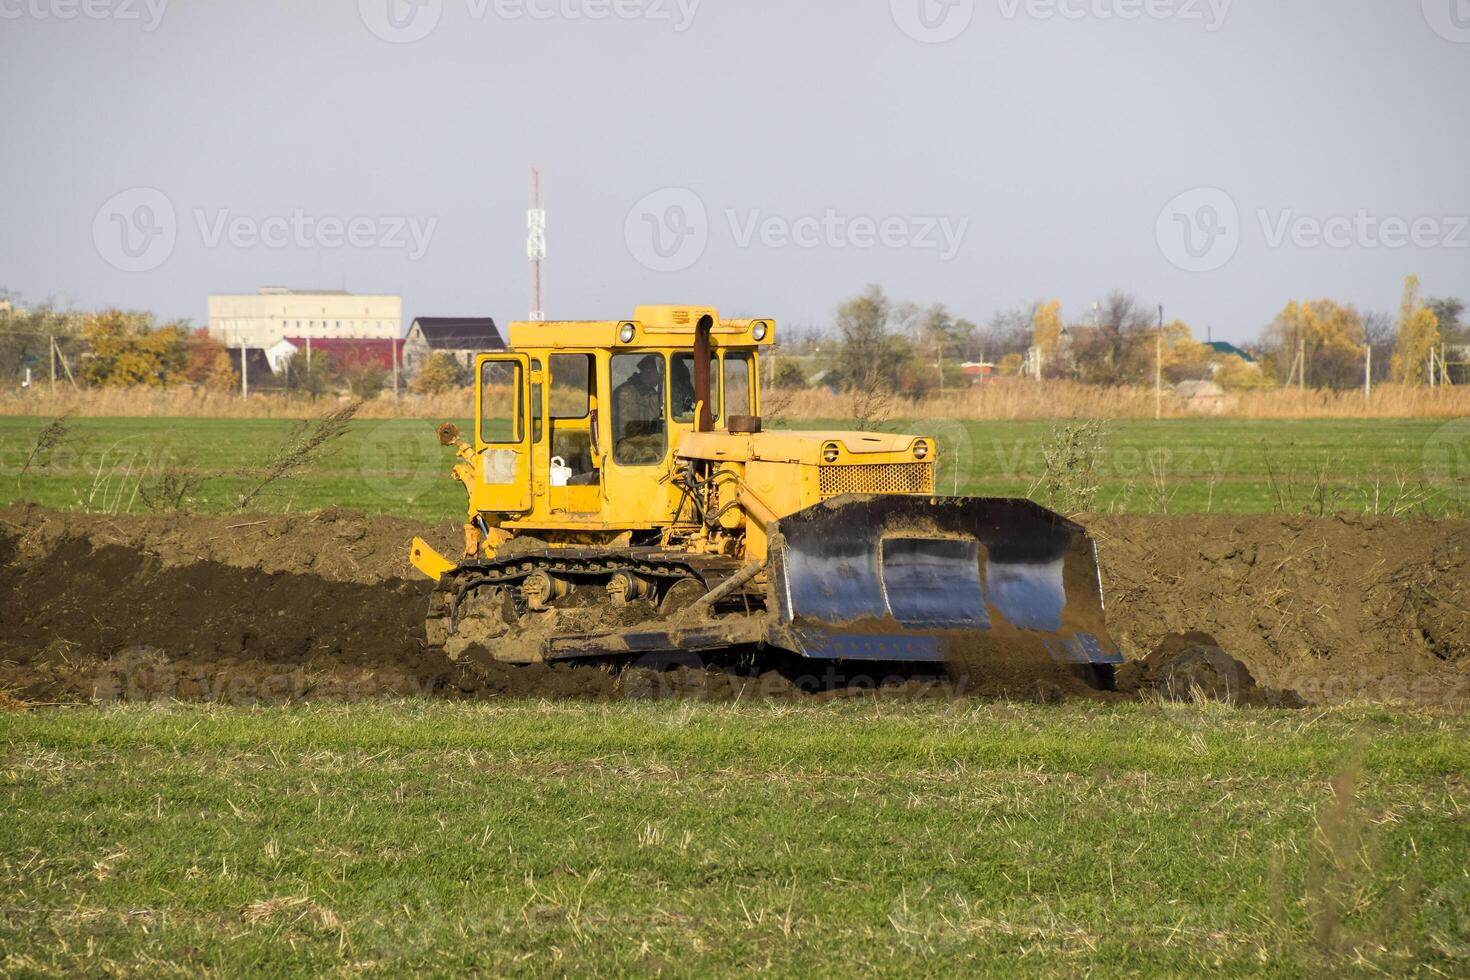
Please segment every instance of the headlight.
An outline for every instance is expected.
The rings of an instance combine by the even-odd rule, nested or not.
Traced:
[[[756,342],[760,342],[764,341],[768,333],[767,325],[763,322],[757,324],[753,327],[752,336]]]
[[[918,440],[913,445],[913,454],[915,458],[921,461],[927,459],[930,453],[930,448],[927,442],[923,440]]]
[[[626,344],[630,343],[634,340],[636,332],[634,324],[630,323],[626,323],[622,325],[619,334],[619,338],[622,343]]]
[[[822,458],[825,463],[830,464],[835,463],[838,459],[840,455],[840,447],[835,443],[826,443],[822,449]]]

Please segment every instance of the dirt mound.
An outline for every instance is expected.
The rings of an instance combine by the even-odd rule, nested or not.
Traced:
[[[1193,632],[1166,636],[1156,649],[1144,659],[1128,663],[1118,671],[1117,688],[1121,693],[1150,694],[1176,701],[1214,700],[1243,706],[1300,708],[1306,703],[1294,692],[1284,692],[1260,686],[1247,666],[1224,650],[1211,635]]]
[[[418,534],[449,550],[460,540],[457,524],[425,525],[340,511],[261,517],[105,517],[12,506],[0,514],[0,690],[30,701],[171,697],[254,701],[409,694],[448,697],[842,697],[874,691],[898,697],[972,696],[1046,700],[1096,695],[1069,669],[988,635],[956,653],[952,676],[832,677],[822,664],[705,660],[642,664],[628,671],[453,664],[423,645],[428,587],[406,568],[406,542]],[[1293,690],[1311,703],[1358,699],[1470,704],[1470,522],[1217,516],[1109,517],[1088,521],[1098,538],[1111,632],[1130,656],[1144,659],[1119,677],[1128,691],[1178,689],[1184,678],[1202,691],[1244,692],[1247,704]]]
[[[98,547],[112,545],[145,552],[167,567],[207,562],[261,571],[309,574],[329,581],[371,584],[417,578],[408,561],[408,542],[418,535],[450,554],[458,554],[463,541],[460,523],[452,521],[430,524],[334,508],[310,513],[275,515],[93,515],[50,510],[32,505],[14,505],[0,510],[0,530],[9,536],[0,540],[0,563],[9,563],[12,554],[41,560],[67,540],[83,539]]]
[[[1395,521],[1357,517],[1310,518],[1257,515],[1193,515],[1179,518],[1128,516],[1097,517],[1087,522],[1097,538],[1111,634],[1132,657],[1157,648],[1166,636],[1202,630],[1247,666],[1263,686],[1296,692],[1311,703],[1356,699],[1462,705],[1470,701],[1470,521]]]
[[[23,559],[15,548],[5,572],[8,588],[0,597],[0,687],[32,700],[159,698],[226,698],[239,702],[283,700],[341,688],[344,694],[438,693],[451,685],[453,667],[424,649],[421,630],[427,588],[396,581],[371,586],[288,572],[265,572],[207,561],[175,566],[152,554],[113,544],[97,546],[85,538],[63,538],[47,555]]]

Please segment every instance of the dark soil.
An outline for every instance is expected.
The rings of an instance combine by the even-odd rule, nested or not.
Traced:
[[[0,514],[0,692],[28,702],[176,698],[252,703],[383,696],[732,699],[885,696],[904,698],[972,696],[1048,701],[1077,697],[1217,697],[1246,704],[1295,704],[1294,691],[1309,703],[1356,699],[1470,704],[1470,522],[1409,522],[1261,517],[1107,517],[1088,522],[1098,538],[1112,635],[1137,662],[1120,670],[1117,694],[1098,694],[1081,677],[1016,639],[986,635],[956,651],[948,676],[885,669],[879,676],[834,674],[826,665],[733,652],[710,662],[693,655],[650,659],[620,668],[453,664],[422,641],[429,583],[415,580],[406,563],[407,542],[417,533],[452,554],[460,538],[457,524],[431,526],[340,511],[267,517],[183,516],[118,519],[11,506]]]

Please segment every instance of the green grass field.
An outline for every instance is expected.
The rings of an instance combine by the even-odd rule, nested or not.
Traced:
[[[1470,966],[1470,719],[1341,710],[1319,713],[1236,710],[1213,706],[1043,706],[856,702],[815,705],[650,703],[461,705],[416,703],[253,710],[167,706],[0,715],[0,860],[6,884],[0,927],[0,973],[109,975],[458,972],[604,975],[654,971],[693,976],[771,968],[784,975],[1017,973],[1294,975],[1463,974]]]
[[[1463,515],[1470,500],[1470,472],[1457,472],[1441,454],[1426,456],[1426,446],[1443,440],[1447,424],[1431,420],[1316,421],[1231,420],[1112,422],[1101,459],[1099,509],[1132,512],[1265,512],[1280,509],[1407,511]],[[74,419],[61,447],[39,460],[19,484],[16,478],[47,419],[0,417],[0,503],[22,498],[53,506],[101,511],[147,509],[137,490],[164,468],[197,474],[205,482],[190,495],[195,510],[229,509],[291,427],[291,421],[266,419]],[[463,490],[447,477],[452,455],[438,445],[430,421],[358,421],[328,457],[300,478],[275,485],[256,509],[305,509],[339,506],[419,518],[438,518],[462,512]],[[1046,468],[1042,448],[1058,423],[930,420],[889,423],[888,430],[938,434],[942,444],[941,491],[962,494],[1013,495],[1027,493]],[[803,428],[841,428],[841,422],[805,422]]]

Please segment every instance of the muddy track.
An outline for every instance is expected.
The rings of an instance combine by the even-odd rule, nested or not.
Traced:
[[[1048,666],[1005,662],[1004,668],[945,677],[885,674],[851,685],[803,665],[732,660],[706,672],[692,656],[683,669],[614,672],[545,667],[469,669],[425,647],[422,625],[430,586],[409,577],[405,544],[416,533],[449,550],[458,538],[458,527],[370,517],[343,510],[290,516],[110,518],[13,506],[0,514],[0,691],[34,702],[178,697],[244,703],[402,695],[466,698],[510,695],[607,698],[676,695],[708,698],[865,696],[874,683],[894,697],[1002,696],[1048,699],[1093,695],[1075,679]],[[1126,688],[1169,689],[1161,664],[1190,664],[1188,677],[1262,703],[1278,703],[1272,689],[1296,690],[1311,703],[1358,699],[1470,704],[1470,522],[1218,517],[1108,517],[1086,521],[1098,538],[1112,632],[1131,657],[1159,656],[1120,675]],[[1191,629],[1210,634],[1243,665],[1208,644],[1209,637],[1183,638]]]

